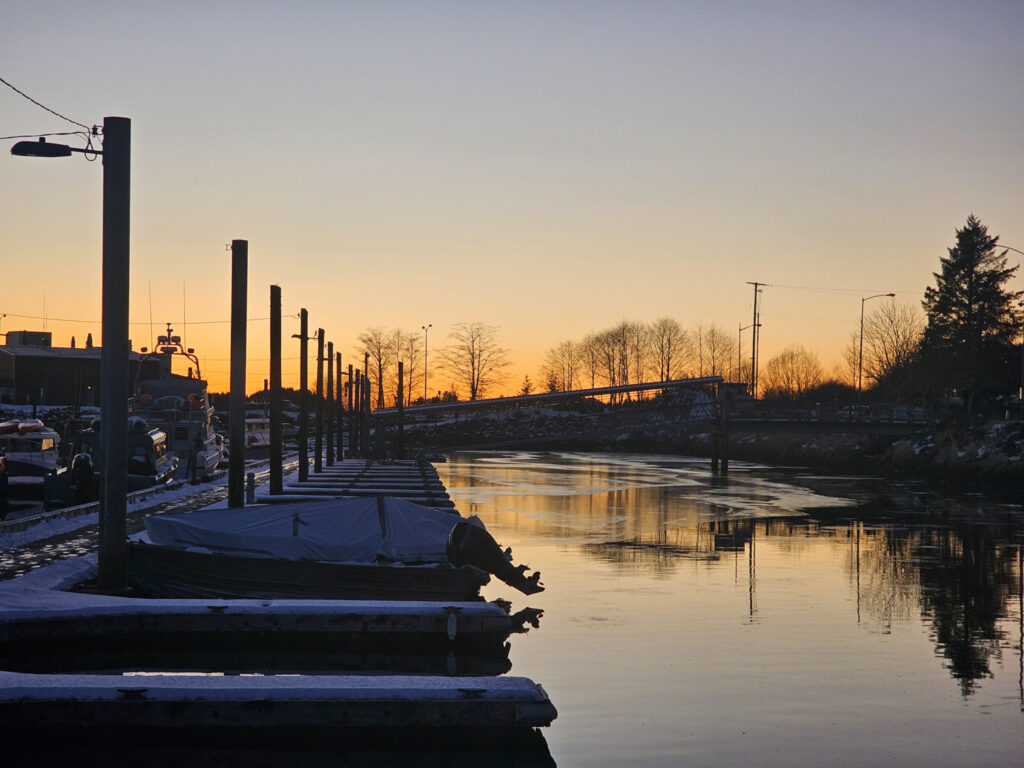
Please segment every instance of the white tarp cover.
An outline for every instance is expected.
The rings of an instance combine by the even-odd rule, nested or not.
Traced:
[[[358,499],[270,505],[146,517],[146,532],[153,543],[166,546],[205,549],[215,553],[271,557],[287,559],[345,562],[376,562],[379,558],[400,562],[446,562],[446,546],[450,530],[464,518],[452,513],[422,506],[392,497],[382,497],[380,507],[376,496]],[[482,526],[477,517],[470,517],[470,521]]]

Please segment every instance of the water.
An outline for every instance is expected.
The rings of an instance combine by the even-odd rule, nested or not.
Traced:
[[[497,582],[487,586],[484,594],[544,609],[540,629],[512,639],[512,672],[543,684],[560,716],[542,735],[559,766],[793,766],[852,765],[1003,766],[1024,764],[1024,679],[1022,675],[1022,539],[1024,511],[975,497],[948,500],[921,487],[862,478],[835,478],[735,464],[726,480],[713,480],[707,462],[674,457],[527,453],[455,454],[437,468],[462,514],[477,514],[515,559],[541,571],[547,591],[527,598]]]

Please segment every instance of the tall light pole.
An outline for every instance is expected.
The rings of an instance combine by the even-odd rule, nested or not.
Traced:
[[[428,389],[428,370],[427,366],[428,358],[428,334],[429,330],[432,326],[432,324],[428,324],[421,327],[424,332],[425,339],[424,342],[424,403],[425,405],[428,399],[427,395]]]
[[[754,326],[752,325],[743,326],[741,322],[738,326],[738,360],[737,381],[742,381],[742,332]]]
[[[101,397],[102,492],[99,512],[98,583],[106,591],[124,591],[127,582],[126,512],[127,508],[127,449],[129,353],[128,322],[130,248],[130,182],[131,120],[123,117],[104,117],[103,150],[81,149],[59,144],[48,143],[44,140],[19,142],[11,148],[12,155],[39,157],[68,157],[74,152],[103,156],[102,307]]]
[[[878,294],[862,298],[861,303],[858,366],[858,383],[857,387],[858,395],[858,402],[861,398],[862,386],[863,337],[864,311],[864,305],[868,300],[880,297],[894,297],[896,293],[887,293],[883,294]]]

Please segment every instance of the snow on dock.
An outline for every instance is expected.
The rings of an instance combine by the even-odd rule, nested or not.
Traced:
[[[434,467],[426,463],[369,463],[364,460],[347,459],[309,475],[308,479],[301,481],[293,478],[283,484],[283,494],[258,493],[255,500],[259,503],[281,503],[326,498],[345,499],[384,495],[398,497],[425,506],[453,510],[455,506],[449,496]]]
[[[527,677],[497,676],[508,670],[508,635],[535,624],[539,611],[526,610],[512,616],[506,606],[481,601],[459,602],[303,600],[145,599],[73,591],[96,575],[96,554],[61,561],[0,584],[0,705],[0,734],[98,728],[175,730],[181,728],[432,728],[525,729],[549,725],[558,715],[544,689]],[[425,503],[453,507],[432,466],[344,464],[313,476],[306,488],[291,483],[285,498],[418,493]],[[267,674],[290,669],[296,647],[316,653],[318,674]],[[358,663],[381,674],[337,674],[358,656]],[[251,667],[231,667],[229,659],[256,660]],[[415,656],[439,659],[402,666]],[[150,666],[139,669],[137,659],[144,658]],[[18,658],[33,660],[19,668]],[[48,662],[55,668],[40,673]]]
[[[188,728],[210,724],[285,727],[396,727],[533,727],[549,725],[557,714],[543,688],[525,677],[358,676],[172,675],[121,676],[107,675],[42,675],[0,672],[0,732],[86,723],[96,726]]]

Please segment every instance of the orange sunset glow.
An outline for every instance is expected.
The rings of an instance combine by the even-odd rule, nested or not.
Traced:
[[[686,328],[715,325],[733,338],[752,318],[752,281],[761,282],[761,360],[797,343],[814,352],[829,371],[857,329],[862,297],[888,293],[916,310],[957,229],[973,212],[1006,244],[1024,250],[1023,7],[1013,2],[860,4],[852,3],[392,3],[42,4],[15,0],[6,7],[0,75],[53,113],[0,84],[0,136],[76,131],[116,115],[132,119],[131,334],[134,349],[149,347],[169,323],[197,353],[212,392],[228,391],[231,239],[249,241],[247,391],[257,391],[269,374],[269,285],[282,286],[285,387],[298,385],[298,311],[307,308],[311,333],[322,327],[347,364],[357,362],[358,335],[374,325],[429,335],[431,393],[452,384],[435,357],[458,322],[495,325],[512,364],[494,395],[516,392],[526,374],[539,383],[545,350],[625,321],[673,317]],[[100,339],[101,160],[12,158],[5,140],[0,158],[0,331],[50,330],[56,347]],[[84,146],[74,135],[50,139]]]

